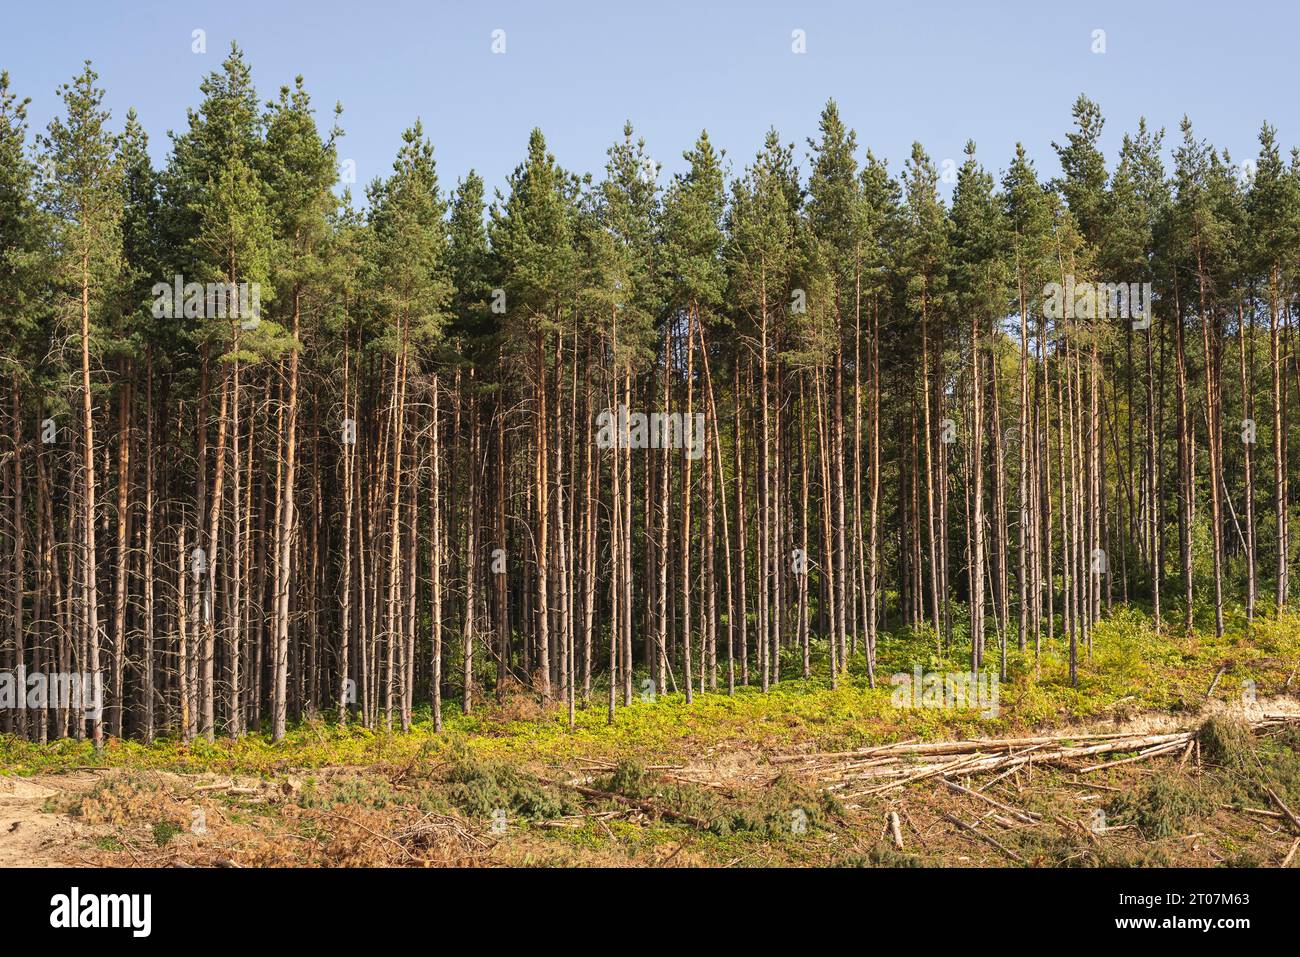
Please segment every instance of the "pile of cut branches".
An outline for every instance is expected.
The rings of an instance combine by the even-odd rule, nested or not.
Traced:
[[[773,757],[771,763],[785,766],[820,783],[824,789],[848,800],[885,792],[918,781],[957,774],[963,776],[998,771],[1008,773],[1025,765],[1053,766],[1082,774],[1182,751],[1184,761],[1197,746],[1197,727],[1175,732],[1158,734],[1113,733],[1105,734],[1081,733],[1015,738],[996,738],[933,742],[904,742],[841,752],[823,752]],[[1266,714],[1248,724],[1256,732],[1300,720],[1300,716],[1289,714]],[[1109,755],[1125,755],[1114,760],[1104,760]]]

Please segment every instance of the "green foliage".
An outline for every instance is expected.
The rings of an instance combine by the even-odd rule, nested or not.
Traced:
[[[374,777],[357,777],[349,776],[330,780],[326,784],[312,777],[305,782],[298,796],[298,802],[301,807],[333,809],[342,806],[356,806],[374,809],[385,808],[400,798],[386,779]]]
[[[36,204],[36,169],[27,156],[28,98],[19,99],[10,89],[9,73],[0,71],[0,314],[6,318],[0,325],[0,374],[25,376],[31,373],[19,358],[35,352],[34,342],[39,334],[38,320],[44,312],[41,302],[48,276],[48,260],[42,247],[41,230],[45,224]]]
[[[1205,786],[1186,774],[1176,771],[1163,771],[1154,774],[1146,785],[1136,790],[1118,794],[1108,807],[1111,824],[1118,822],[1135,824],[1148,839],[1167,837],[1187,831],[1188,820],[1214,811],[1215,802]]]
[[[1010,238],[1001,203],[995,194],[993,177],[982,168],[975,159],[975,144],[971,142],[966,145],[966,159],[958,173],[951,214],[953,225],[952,243],[953,261],[951,284],[958,304],[963,311],[978,316],[982,327],[981,336],[992,331],[994,323],[1002,318],[1011,298],[1007,255]]]
[[[123,214],[122,169],[117,151],[117,139],[109,130],[110,113],[102,107],[104,91],[96,85],[98,77],[88,60],[81,74],[59,88],[66,116],[53,118],[40,142],[49,161],[41,195],[56,227],[57,270],[56,281],[65,296],[58,310],[66,317],[80,316],[80,300],[84,298],[89,306],[92,337],[97,338],[119,280],[122,263],[122,220]]]
[[[1276,140],[1276,129],[1265,122],[1259,134],[1260,149],[1246,206],[1249,219],[1252,255],[1257,266],[1269,274],[1271,286],[1279,278],[1278,273],[1284,270],[1288,277],[1294,274],[1295,266],[1293,253],[1300,245],[1300,183],[1293,170],[1287,169]]]
[[[1085,237],[1091,242],[1099,243],[1104,228],[1105,190],[1107,175],[1104,158],[1097,146],[1104,123],[1099,106],[1082,93],[1076,100],[1072,112],[1075,122],[1075,129],[1067,135],[1065,145],[1053,144],[1065,176],[1058,185]]]
[[[573,183],[548,151],[541,131],[535,128],[530,135],[526,160],[510,176],[508,197],[492,205],[489,232],[497,273],[504,277],[509,335],[516,340],[557,328],[564,317],[564,309],[578,283],[578,262],[574,239]]]
[[[574,800],[555,789],[546,788],[535,778],[513,765],[465,753],[456,757],[444,776],[450,784],[449,799],[454,806],[475,817],[486,818],[503,811],[509,814],[538,819],[550,819],[577,810]]]
[[[17,774],[43,773],[84,765],[258,774],[287,762],[303,768],[405,761],[436,762],[459,749],[491,760],[561,760],[579,755],[614,758],[645,750],[672,756],[723,742],[769,745],[812,741],[832,750],[906,739],[985,736],[1027,730],[1048,723],[1199,706],[1218,669],[1228,661],[1233,680],[1220,680],[1219,695],[1238,695],[1240,680],[1253,679],[1262,695],[1282,686],[1300,650],[1300,628],[1294,616],[1251,624],[1230,621],[1224,640],[1215,639],[1211,630],[1184,637],[1169,629],[1157,633],[1148,614],[1130,608],[1100,622],[1094,631],[1092,656],[1080,660],[1078,688],[1070,686],[1064,643],[1044,641],[1041,659],[1009,650],[1009,679],[1000,686],[1000,716],[990,721],[974,711],[892,708],[889,674],[911,671],[915,663],[930,671],[964,671],[970,667],[960,647],[938,654],[933,634],[924,629],[880,635],[876,688],[870,688],[860,656],[835,692],[828,687],[826,645],[814,643],[814,678],[801,680],[799,658],[787,660],[783,680],[768,693],[740,686],[733,697],[724,692],[699,694],[690,708],[678,692],[621,708],[612,726],[601,706],[578,707],[575,729],[569,730],[563,708],[542,709],[539,717],[494,716],[490,708],[468,716],[447,708],[443,735],[433,733],[427,707],[419,711],[411,735],[329,724],[298,725],[279,746],[262,734],[187,743],[163,737],[153,746],[111,738],[98,758],[90,742],[67,739],[40,745],[0,734],[0,767]]]
[[[152,166],[148,152],[148,138],[133,109],[126,114],[126,126],[118,144],[118,161],[122,169],[123,207],[122,233],[123,253],[123,271],[119,280],[121,300],[106,351],[137,359],[167,334],[165,328],[153,315],[153,284],[162,277],[162,251],[160,247],[161,209],[159,193],[159,178]]]
[[[1153,271],[1150,256],[1157,224],[1167,209],[1170,199],[1162,157],[1164,130],[1151,132],[1143,118],[1135,135],[1124,135],[1117,166],[1111,180],[1111,187],[1106,200],[1107,241],[1101,250],[1107,275],[1118,277],[1150,277]]]
[[[485,224],[484,185],[482,178],[471,170],[458,185],[451,203],[447,256],[447,273],[451,288],[451,334],[458,339],[478,362],[488,364],[499,333],[498,324],[491,309],[492,289],[491,256]]]
[[[184,831],[179,825],[172,821],[159,821],[153,826],[152,833],[153,839],[156,845],[160,847],[166,845],[172,838]]]
[[[878,841],[870,847],[865,855],[852,855],[838,862],[840,866],[858,868],[918,868],[926,866],[924,861],[920,856],[896,849],[893,845],[885,841]]]
[[[721,257],[723,240],[722,217],[725,206],[724,177],[720,157],[709,140],[707,133],[702,131],[693,148],[682,155],[690,165],[686,172],[675,177],[664,198],[662,227],[663,237],[661,253],[667,294],[673,305],[682,310],[709,310],[721,304],[724,287],[724,274]]]
[[[825,791],[814,791],[786,776],[780,777],[748,801],[729,801],[705,788],[678,781],[663,781],[635,760],[625,759],[606,777],[598,780],[595,785],[598,789],[667,808],[677,814],[707,822],[709,830],[720,837],[742,834],[769,839],[800,838],[815,828],[827,826],[829,818],[841,816],[842,810],[834,797]]]
[[[162,177],[162,193],[166,212],[161,227],[165,257],[171,271],[195,277],[208,265],[193,244],[194,237],[200,233],[204,194],[220,183],[223,169],[234,156],[248,165],[258,153],[263,127],[250,70],[240,49],[232,42],[231,51],[219,69],[206,77],[199,86],[203,99],[198,109],[188,111],[188,128],[180,134],[172,134],[172,154]]]
[[[1203,759],[1224,768],[1241,769],[1251,762],[1255,744],[1249,725],[1242,719],[1229,715],[1216,715],[1206,720],[1197,731],[1197,738]]]
[[[654,351],[655,325],[663,310],[663,281],[656,264],[661,212],[657,164],[648,153],[644,139],[634,139],[633,127],[626,123],[622,138],[609,147],[604,179],[596,186],[578,219],[576,238],[585,265],[582,300],[591,309],[591,327],[613,342],[617,332],[617,358],[624,364],[636,368],[644,366]]]
[[[395,354],[403,351],[408,340],[428,346],[441,337],[452,290],[447,275],[446,202],[440,192],[432,148],[419,121],[403,134],[403,142],[389,179],[370,186],[372,244],[368,257],[369,287],[382,322],[384,348]]]
[[[728,242],[724,254],[729,269],[731,296],[742,315],[748,319],[746,330],[755,329],[762,335],[767,333],[767,325],[783,315],[789,304],[796,258],[797,216],[800,203],[800,191],[791,148],[782,145],[775,130],[767,133],[763,149],[741,177],[734,181],[727,223]]]

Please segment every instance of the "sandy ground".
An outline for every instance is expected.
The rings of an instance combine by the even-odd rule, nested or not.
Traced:
[[[74,865],[83,863],[75,854],[75,848],[94,836],[95,830],[79,823],[68,815],[43,811],[48,802],[65,794],[80,792],[94,784],[97,776],[88,772],[27,778],[0,777],[0,867],[44,867]]]

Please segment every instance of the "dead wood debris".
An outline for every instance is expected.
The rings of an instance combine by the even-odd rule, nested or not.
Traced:
[[[1109,733],[1105,734],[1078,733],[1043,736],[920,743],[908,742],[864,748],[854,751],[779,756],[770,763],[788,767],[818,782],[825,789],[846,800],[889,791],[918,781],[939,777],[946,779],[956,771],[965,776],[994,771],[1011,771],[1027,765],[1054,766],[1078,773],[1088,773],[1183,750],[1196,739],[1197,728],[1162,734]],[[1267,714],[1249,724],[1254,732],[1300,720],[1296,715]],[[1130,754],[1117,760],[1096,762],[1096,758],[1119,754]]]

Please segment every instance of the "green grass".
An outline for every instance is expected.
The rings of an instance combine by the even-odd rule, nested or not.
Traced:
[[[869,687],[862,653],[850,659],[850,672],[833,691],[826,676],[826,645],[814,648],[814,677],[799,678],[797,652],[783,660],[783,680],[765,695],[753,687],[698,695],[689,707],[680,692],[618,708],[615,722],[608,724],[603,690],[577,712],[575,728],[569,729],[563,708],[548,709],[540,719],[521,720],[489,705],[468,717],[451,705],[444,708],[445,732],[434,734],[427,707],[417,712],[412,732],[403,734],[314,720],[297,724],[279,745],[261,733],[213,742],[160,739],[152,745],[111,738],[98,756],[89,742],[62,740],[43,745],[0,735],[0,773],[28,775],[64,771],[84,766],[270,775],[292,768],[451,761],[464,753],[482,761],[560,762],[579,757],[618,759],[650,753],[667,758],[697,756],[722,743],[739,748],[780,747],[806,741],[831,750],[905,739],[1011,734],[1041,725],[1155,710],[1198,710],[1216,674],[1223,669],[1215,697],[1236,698],[1250,691],[1261,696],[1279,692],[1300,655],[1300,615],[1247,625],[1238,609],[1229,612],[1227,633],[1220,639],[1203,630],[1184,637],[1170,614],[1160,635],[1144,612],[1124,608],[1095,627],[1091,654],[1081,648],[1078,687],[1068,684],[1068,647],[1061,641],[1043,643],[1041,658],[1011,648],[997,718],[987,719],[976,710],[894,708],[888,676],[921,665],[925,671],[965,671],[964,647],[940,656],[929,633],[898,633],[880,637],[876,688]],[[987,668],[996,672],[999,651],[991,638]]]
[[[182,833],[182,827],[171,821],[160,821],[153,826],[153,838],[157,846],[164,846],[176,835]]]

